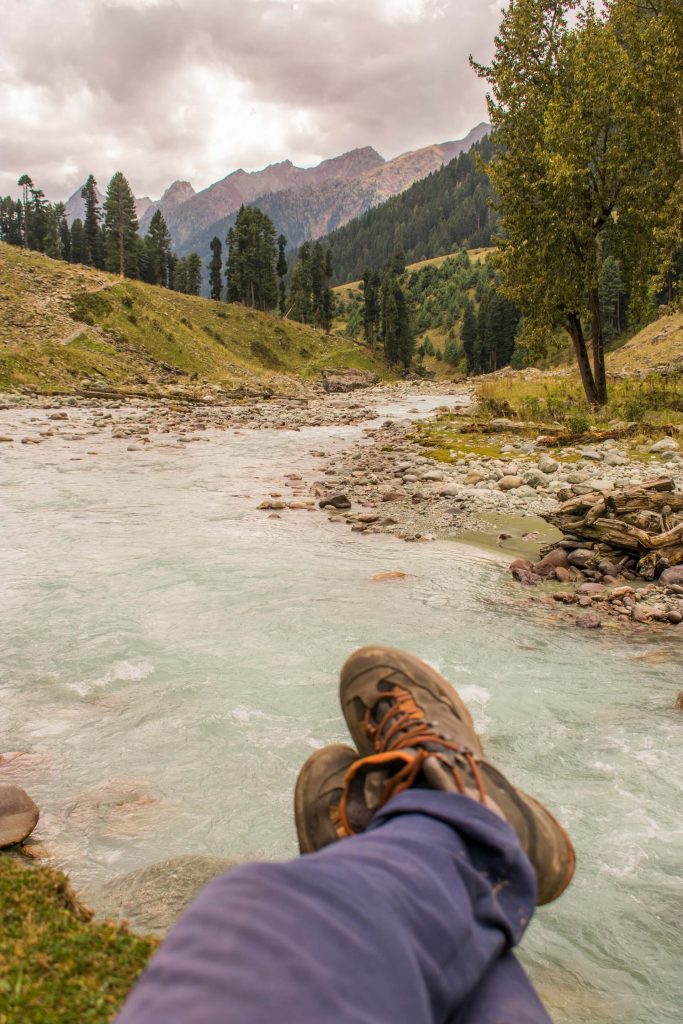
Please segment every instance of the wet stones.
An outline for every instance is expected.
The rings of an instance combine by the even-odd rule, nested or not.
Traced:
[[[0,848],[20,843],[29,836],[34,829],[39,819],[39,810],[36,804],[21,787],[12,783],[0,783]]]
[[[338,510],[351,509],[351,502],[347,495],[342,493],[338,494],[334,494],[320,500],[318,504],[321,509],[328,508],[333,508]]]

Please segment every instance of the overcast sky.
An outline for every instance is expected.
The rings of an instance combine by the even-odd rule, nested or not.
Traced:
[[[356,147],[372,144],[385,158],[428,144],[460,137],[485,117],[484,88],[468,66],[468,53],[487,60],[490,55],[503,1],[490,0],[2,0],[0,39],[0,194],[17,194],[16,179],[26,171],[52,200],[64,199],[93,171],[102,191],[114,170],[124,171],[136,195],[156,198],[173,179],[187,179],[200,189],[240,166],[250,171],[287,157],[304,167]]]

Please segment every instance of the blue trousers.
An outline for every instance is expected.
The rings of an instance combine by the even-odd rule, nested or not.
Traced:
[[[511,949],[520,939],[535,908],[535,876],[513,830],[489,810],[463,795],[414,789],[394,798],[376,815],[366,833],[285,863],[258,863],[237,868],[208,884],[167,937],[129,997],[117,1024],[547,1024],[551,1021]]]

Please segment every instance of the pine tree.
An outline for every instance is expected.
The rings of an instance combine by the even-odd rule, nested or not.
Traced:
[[[81,218],[76,218],[71,225],[71,262],[80,264],[85,263],[86,257],[86,239],[84,226]]]
[[[222,245],[219,238],[214,236],[210,246],[212,254],[211,259],[208,265],[209,271],[210,296],[213,300],[220,301],[222,290]]]
[[[68,253],[65,253],[63,226],[65,223],[64,211],[65,209],[64,204],[60,202],[48,207],[47,212],[47,224],[45,236],[45,246],[44,250],[46,255],[54,259],[65,260],[69,259]]]
[[[370,351],[374,353],[377,340],[380,332],[381,320],[380,292],[381,288],[381,279],[379,274],[366,268],[363,275],[363,297],[364,301],[363,312],[363,325],[365,341]]]
[[[33,187],[33,182],[28,174],[22,174],[18,180],[17,185],[22,188],[23,196],[23,209],[22,213],[23,227],[22,233],[23,241],[23,247],[28,249],[28,233],[29,211],[29,199],[28,201],[29,192]]]
[[[90,173],[82,190],[81,195],[85,202],[85,216],[83,224],[84,232],[84,256],[82,262],[91,267],[103,268],[103,251],[100,224],[102,216],[97,197],[96,187],[97,183],[94,176]]]
[[[280,234],[278,238],[278,255],[276,267],[276,273],[278,277],[278,291],[279,295],[278,308],[280,315],[284,316],[286,309],[286,294],[285,277],[288,270],[288,266],[286,258],[286,249],[287,241],[284,235]]]
[[[186,293],[192,295],[199,296],[201,285],[201,260],[198,253],[194,252],[188,255],[186,259]]]
[[[170,276],[171,250],[171,237],[165,220],[160,210],[156,210],[150,221],[146,239],[149,264],[149,271],[152,283],[165,287],[169,286]]]
[[[187,264],[185,258],[172,255],[170,262],[170,273],[169,286],[172,290],[186,294],[187,284]]]
[[[468,299],[464,312],[461,333],[461,340],[467,364],[467,369],[470,374],[476,372],[476,350],[478,335],[477,319],[472,301]]]
[[[105,262],[106,269],[123,277],[136,276],[138,271],[136,263],[137,248],[135,242],[138,230],[138,224],[134,197],[127,180],[121,172],[116,171],[109,183],[104,204],[104,229],[106,257]]]
[[[48,205],[43,191],[34,187],[31,191],[31,198],[27,212],[27,243],[29,248],[39,252],[45,252],[45,241],[48,225]]]
[[[290,314],[293,319],[303,323],[313,323],[311,260],[312,254],[310,243],[304,241],[299,250],[298,261],[293,270],[290,291]]]
[[[277,252],[275,230],[273,223],[259,208],[242,206],[228,237],[228,297],[230,301],[238,301],[247,306],[265,311],[274,309],[278,302],[278,290],[275,271]]]
[[[65,207],[63,203],[57,203],[54,208],[58,219],[61,244],[62,259],[71,263],[71,234],[65,212]]]
[[[8,244],[18,246],[23,245],[23,224],[22,205],[20,200],[14,200],[10,195],[0,199],[0,239]]]

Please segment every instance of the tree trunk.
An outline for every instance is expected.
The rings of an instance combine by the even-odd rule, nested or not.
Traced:
[[[591,368],[584,336],[579,316],[575,314],[569,314],[567,320],[568,330],[573,342],[586,398],[589,404],[593,406],[599,405],[598,397],[595,382]]]
[[[599,405],[605,405],[607,401],[607,392],[603,330],[598,287],[592,287],[589,294],[589,301],[591,313],[591,322],[593,357],[593,366],[594,384]]]

